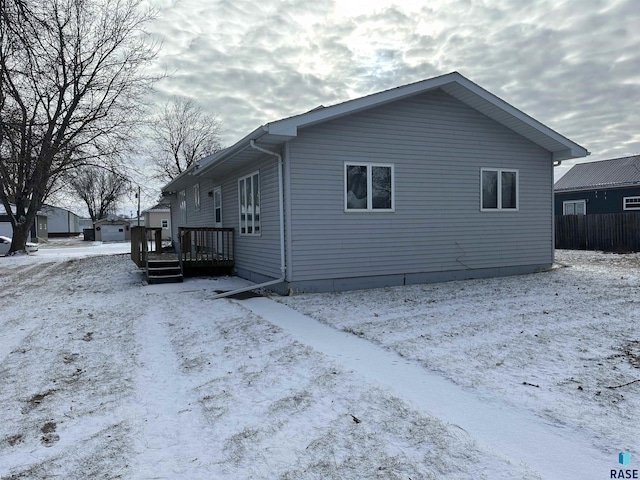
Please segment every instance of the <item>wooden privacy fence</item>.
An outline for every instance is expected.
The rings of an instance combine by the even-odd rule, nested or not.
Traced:
[[[555,247],[559,249],[569,249],[615,251],[640,251],[640,212],[631,212],[627,213],[579,215],[561,215],[555,216]]]

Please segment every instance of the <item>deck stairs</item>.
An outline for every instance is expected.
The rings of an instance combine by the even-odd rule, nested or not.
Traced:
[[[183,282],[183,273],[180,261],[177,257],[175,258],[167,257],[169,258],[147,258],[146,267],[146,275],[148,284],[171,283]]]

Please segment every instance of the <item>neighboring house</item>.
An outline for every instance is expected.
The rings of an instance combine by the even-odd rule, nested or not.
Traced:
[[[515,108],[456,72],[264,124],[230,147],[199,161],[162,189],[171,203],[172,238],[177,241],[179,227],[226,227],[234,229],[236,274],[256,282],[273,282],[276,291],[333,291],[534,272],[552,266],[554,251],[553,226],[553,165],[562,160],[587,156],[587,150]]]
[[[48,228],[48,237],[65,237],[76,236],[81,233],[80,226],[80,217],[74,213],[66,209],[49,205],[43,205],[42,212],[47,216]]]
[[[171,222],[170,205],[168,204],[160,203],[144,211],[144,225],[148,228],[162,228],[162,239],[167,240],[171,239]]]
[[[42,211],[37,211],[36,219],[30,230],[28,241],[46,240],[48,237],[48,218]],[[0,235],[6,236],[11,238],[13,234],[13,229],[10,220],[10,218],[3,205],[0,204]],[[12,205],[13,212],[15,213],[15,206]]]
[[[556,183],[554,187],[555,197],[555,215],[576,215],[610,213],[618,213],[640,211],[640,155],[576,164],[561,178]]]
[[[86,229],[93,229],[93,220],[90,218],[80,218],[79,221],[79,227],[81,232],[82,232]]]
[[[127,220],[120,218],[110,217],[94,222],[95,236],[95,241],[110,242],[127,241],[131,239],[130,222]]]

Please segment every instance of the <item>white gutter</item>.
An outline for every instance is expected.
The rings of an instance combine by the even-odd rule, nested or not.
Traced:
[[[273,285],[284,282],[286,278],[285,244],[284,229],[284,200],[283,177],[283,160],[281,155],[256,145],[253,139],[250,142],[250,147],[263,153],[274,156],[278,158],[278,172],[279,194],[279,208],[280,234],[281,274],[280,278],[259,284],[249,286],[215,295],[213,299],[222,298]]]

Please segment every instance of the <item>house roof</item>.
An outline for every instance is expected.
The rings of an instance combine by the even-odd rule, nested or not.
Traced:
[[[219,174],[232,168],[227,161],[234,158],[234,162],[247,161],[257,158],[264,154],[250,147],[252,140],[261,147],[278,152],[284,142],[296,137],[300,129],[315,125],[430,91],[440,89],[471,107],[514,131],[550,152],[553,161],[557,161],[587,156],[589,152],[583,147],[556,132],[469,80],[458,72],[448,74],[391,89],[351,100],[331,106],[314,109],[304,113],[265,124],[259,127],[233,145],[197,162],[163,188],[164,193],[180,190],[192,183],[191,176],[206,176],[213,168]]]
[[[142,213],[153,212],[169,212],[170,210],[170,205],[168,204],[163,203],[159,203],[143,211]]]
[[[3,204],[0,203],[0,215],[7,215],[7,212]],[[14,204],[10,204],[11,210],[14,215],[16,214],[16,207]],[[38,210],[37,213],[38,216],[44,216],[43,212],[40,210]]]
[[[43,204],[42,209],[42,211],[46,214],[48,214],[55,210],[60,211],[64,211],[70,213],[79,217],[76,213],[68,209],[47,204]]]
[[[100,225],[108,223],[109,224],[118,224],[129,225],[131,224],[130,220],[122,218],[114,217],[108,217],[96,221],[93,225]]]
[[[574,165],[566,174],[555,183],[554,188],[555,192],[566,191],[587,190],[633,186],[640,186],[640,155],[638,155],[599,161],[582,163]]]

